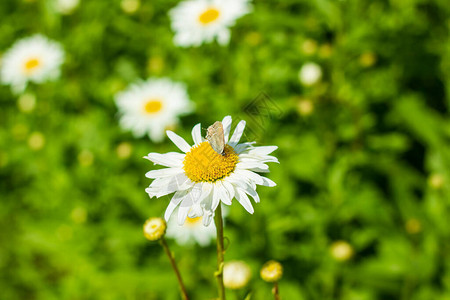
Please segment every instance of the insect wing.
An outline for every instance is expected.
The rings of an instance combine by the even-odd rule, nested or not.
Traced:
[[[209,142],[211,146],[217,153],[222,154],[224,149],[225,143],[224,136],[224,132],[222,123],[220,121],[216,121],[214,124],[208,127],[207,132],[206,138]]]

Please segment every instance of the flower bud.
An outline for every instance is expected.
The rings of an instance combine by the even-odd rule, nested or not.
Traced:
[[[437,174],[437,173],[429,176],[428,181],[428,185],[432,188],[437,190],[438,189],[442,188],[442,187],[444,183],[444,178],[441,174]]]
[[[269,282],[276,282],[280,280],[278,279],[281,279],[283,273],[283,269],[282,265],[278,262],[273,260],[270,260],[264,264],[260,272],[261,277],[264,281]]]
[[[149,218],[145,223],[143,227],[144,236],[149,240],[151,241],[155,241],[160,239],[160,238],[164,236],[166,229],[166,222],[161,218]]]
[[[412,218],[408,220],[407,221],[405,224],[406,231],[410,234],[416,234],[420,232],[422,228],[421,222],[418,219]]]
[[[330,250],[332,256],[335,260],[340,261],[345,261],[349,259],[353,256],[353,252],[354,252],[352,247],[348,242],[344,241],[336,241],[331,245]]]
[[[226,263],[225,263],[223,271],[223,278],[225,287],[231,289],[241,289],[247,285],[251,277],[251,271],[249,266],[245,262],[241,261],[231,261]]]

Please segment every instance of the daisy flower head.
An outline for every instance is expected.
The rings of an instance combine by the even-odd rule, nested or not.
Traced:
[[[23,92],[29,82],[40,83],[58,78],[60,74],[60,68],[64,59],[64,52],[60,44],[50,40],[42,35],[38,34],[36,35],[22,39],[15,43],[3,56],[0,73],[1,80],[3,84],[11,85],[13,92],[18,93]]]
[[[68,15],[74,12],[77,7],[78,7],[80,0],[56,0],[56,10],[60,13],[66,15]]]
[[[224,284],[226,288],[233,289],[240,289],[245,287],[248,283],[251,278],[251,270],[247,263],[243,261],[231,261],[224,264],[223,272]]]
[[[211,242],[216,236],[216,228],[213,221],[207,226],[203,226],[202,221],[202,216],[193,218],[187,217],[183,225],[179,225],[175,218],[171,218],[168,222],[166,235],[167,237],[175,239],[176,242],[181,245],[191,245],[196,243],[203,247],[208,246]]]
[[[131,130],[135,137],[141,137],[147,134],[152,141],[159,142],[164,138],[165,129],[178,123],[178,116],[192,112],[194,104],[190,101],[184,84],[172,81],[163,77],[162,79],[152,79],[131,85],[128,89],[117,94],[115,100],[120,116],[120,124],[124,129]]]
[[[308,62],[303,65],[300,70],[298,75],[301,83],[306,86],[311,86],[319,82],[322,77],[322,68],[317,64],[313,62]]]
[[[166,231],[167,226],[165,221],[161,218],[155,217],[151,218],[150,218],[144,223],[143,228],[144,235],[148,240],[153,241],[161,239],[164,235]]]
[[[216,39],[220,45],[228,45],[231,33],[229,28],[234,25],[236,20],[251,11],[251,5],[249,0],[187,0],[182,2],[169,12],[171,19],[171,27],[175,33],[174,40],[175,45],[183,47],[195,46],[199,46],[204,42],[209,43]]]
[[[256,189],[257,185],[272,187],[276,185],[273,181],[257,173],[269,172],[268,162],[278,162],[277,158],[269,154],[278,148],[274,146],[254,146],[254,142],[239,142],[243,134],[246,122],[242,120],[238,123],[232,135],[230,137],[232,120],[231,116],[226,116],[221,122],[217,122],[208,128],[207,140],[203,138],[201,132],[201,124],[196,124],[192,130],[193,145],[188,144],[184,139],[171,131],[167,131],[167,135],[172,141],[183,153],[170,152],[165,154],[149,153],[145,158],[156,164],[168,167],[147,172],[145,176],[154,180],[146,190],[150,197],[160,197],[174,193],[165,213],[165,220],[169,219],[176,207],[178,207],[178,224],[183,224],[187,216],[192,218],[202,216],[204,226],[209,225],[220,202],[230,206],[235,198],[249,213],[253,214],[254,210],[248,195],[252,197],[256,203],[261,202]]]

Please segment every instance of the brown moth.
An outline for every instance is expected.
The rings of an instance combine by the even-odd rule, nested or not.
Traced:
[[[224,132],[222,123],[220,121],[216,121],[215,123],[207,128],[207,133],[206,138],[210,144],[214,151],[215,151],[219,154],[223,154],[225,145]]]

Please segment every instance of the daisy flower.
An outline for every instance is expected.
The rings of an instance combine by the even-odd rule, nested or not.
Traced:
[[[230,206],[234,197],[251,215],[254,211],[248,195],[252,197],[256,203],[261,202],[255,187],[259,185],[272,187],[276,185],[273,181],[257,173],[270,171],[267,162],[278,162],[277,158],[268,154],[276,150],[277,146],[263,146],[255,147],[253,142],[239,143],[246,124],[243,120],[238,123],[234,132],[230,137],[232,119],[229,115],[222,120],[224,145],[223,151],[220,155],[213,149],[209,141],[202,138],[201,129],[201,124],[195,125],[192,131],[193,145],[189,145],[184,139],[171,131],[167,131],[167,135],[172,141],[183,153],[170,152],[165,154],[149,153],[145,158],[157,164],[167,167],[162,169],[154,170],[147,172],[146,177],[155,179],[146,190],[150,197],[159,197],[174,193],[165,213],[165,219],[169,220],[175,208],[178,207],[178,223],[183,224],[187,216],[192,217],[203,216],[203,222],[205,226],[209,225],[216,209],[220,202]]]
[[[60,13],[66,15],[68,15],[74,12],[77,7],[78,7],[80,0],[57,0],[56,3],[56,10]]]
[[[60,74],[60,68],[64,58],[64,53],[62,47],[56,42],[50,40],[44,36],[38,34],[21,40],[15,43],[4,55],[2,59],[2,63],[0,73],[2,83],[11,85],[13,92],[19,93],[25,90],[28,82],[40,83],[58,78]]]
[[[250,12],[251,6],[248,0],[188,0],[182,2],[169,12],[172,21],[171,26],[175,33],[174,42],[177,46],[185,47],[192,46],[199,46],[204,42],[209,43],[216,39],[220,45],[224,45],[228,44],[230,39],[230,27],[234,25],[237,19]]]
[[[311,86],[319,82],[322,76],[322,70],[321,68],[318,64],[311,62],[307,63],[305,63],[301,68],[298,75],[301,83],[306,86]]]
[[[197,217],[191,218],[187,217],[185,222],[182,226],[178,224],[175,218],[171,218],[168,222],[166,235],[167,237],[175,239],[178,244],[183,245],[189,245],[194,243],[198,243],[202,247],[208,246],[211,242],[216,236],[216,228],[213,221],[207,226],[203,226],[202,221],[202,217]]]
[[[232,289],[240,289],[245,287],[248,283],[251,278],[251,270],[247,263],[243,261],[232,261],[224,263],[223,274],[223,278],[225,287]]]
[[[118,107],[120,115],[120,125],[125,129],[131,130],[135,137],[141,137],[147,134],[152,140],[157,142],[163,140],[166,127],[174,126],[178,121],[178,116],[189,113],[193,110],[193,105],[190,101],[184,84],[175,82],[164,78],[162,79],[150,79],[144,82],[134,84],[126,90],[117,94],[115,98],[115,102]]]

